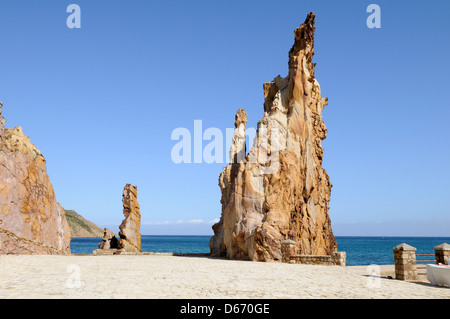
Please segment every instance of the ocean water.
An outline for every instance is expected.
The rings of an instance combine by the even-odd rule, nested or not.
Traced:
[[[450,237],[363,237],[337,236],[338,250],[346,252],[347,258],[346,263],[348,266],[361,265],[387,265],[394,264],[393,253],[392,248],[399,244],[404,243],[417,248],[416,254],[435,254],[432,248],[445,242],[450,244]],[[143,252],[163,252],[186,253],[209,253],[209,241],[212,236],[167,236],[143,235],[141,239],[141,244]],[[90,254],[94,250],[98,248],[101,238],[73,238],[71,242],[71,250],[73,254]],[[430,259],[430,256],[426,257],[418,257],[418,259]]]
[[[416,254],[434,254],[433,246],[434,247],[445,242],[450,244],[450,237],[352,237],[336,236],[339,251],[345,251],[347,256],[346,263],[348,266],[359,265],[369,265],[373,264],[378,265],[394,265],[394,260],[392,248],[400,244],[405,243],[416,248]],[[427,260],[434,259],[434,257],[428,256],[418,256],[416,260]]]

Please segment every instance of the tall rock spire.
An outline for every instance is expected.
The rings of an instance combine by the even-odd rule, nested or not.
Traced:
[[[281,260],[281,242],[287,239],[294,240],[297,244],[297,249],[300,254],[326,255],[337,251],[337,244],[331,228],[331,223],[328,212],[332,185],[326,172],[322,167],[323,151],[321,141],[326,138],[327,130],[322,119],[322,111],[328,100],[321,96],[319,84],[314,75],[315,65],[312,61],[314,50],[315,14],[310,12],[303,24],[294,31],[294,44],[289,52],[289,73],[285,78],[277,77],[263,86],[265,98],[264,107],[264,117],[258,122],[257,137],[254,145],[245,156],[245,160],[238,163],[233,162],[226,166],[218,178],[222,194],[222,213],[220,221],[213,226],[214,234],[210,242],[211,255],[224,256],[233,259],[246,259],[262,261]],[[243,149],[239,144],[242,138],[233,139],[232,150]]]
[[[141,220],[140,208],[139,204],[137,200],[137,187],[129,184],[126,184],[123,191],[123,209],[124,219],[119,227],[120,231],[119,234],[120,240],[119,238],[118,245],[119,251],[128,252],[142,252],[141,243],[141,236],[140,232]]]

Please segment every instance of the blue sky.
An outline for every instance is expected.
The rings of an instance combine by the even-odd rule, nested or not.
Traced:
[[[248,114],[248,127],[254,127],[263,114],[263,83],[287,74],[288,52],[293,43],[293,32],[312,10],[316,15],[316,77],[329,104],[324,111],[324,120],[329,132],[324,143],[324,164],[333,185],[329,210],[335,235],[417,235],[450,236],[449,103],[450,39],[450,2],[446,1],[247,1],[105,1],[99,0],[47,1],[1,0],[0,5],[0,36],[2,56],[0,60],[0,97],[8,127],[21,126],[47,159],[47,169],[59,202],[67,209],[73,209],[99,225],[114,229],[123,219],[121,197],[126,182],[138,186],[144,234],[212,234],[210,221],[220,218],[221,209],[218,176],[225,164],[176,164],[171,161],[172,130],[183,127],[193,131],[194,120],[202,120],[203,128],[232,128],[236,110],[243,106]],[[67,5],[77,3],[81,9],[81,29],[69,29],[66,25]],[[381,7],[381,29],[368,29],[366,7],[373,2]]]

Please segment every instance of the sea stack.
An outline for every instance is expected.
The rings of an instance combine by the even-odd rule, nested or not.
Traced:
[[[213,226],[214,234],[210,241],[210,248],[212,256],[225,256],[231,259],[244,259],[256,261],[282,261],[281,243],[286,240],[293,240],[297,245],[296,249],[299,254],[316,255],[330,255],[337,251],[337,244],[331,228],[331,223],[328,211],[332,184],[327,173],[322,166],[323,152],[321,141],[326,138],[327,130],[322,118],[322,111],[328,100],[322,97],[319,84],[315,77],[314,49],[315,15],[310,13],[303,24],[294,31],[295,42],[289,53],[289,74],[284,78],[278,76],[271,82],[264,83],[263,88],[265,97],[264,108],[264,117],[258,122],[257,133],[253,146],[246,155],[245,146],[245,131],[247,115],[242,108],[237,112],[235,123],[236,128],[230,153],[230,164],[224,168],[219,177],[219,184],[221,191],[222,214],[219,222]]]
[[[53,188],[46,170],[46,162],[42,154],[24,133],[21,127],[10,129],[4,127],[6,121],[2,115],[2,106],[0,102],[0,254],[70,254],[70,246],[71,234],[69,225],[66,219],[64,208],[57,202]]]
[[[102,242],[98,244],[98,246],[100,250],[106,250],[106,251],[114,249],[118,250],[118,241],[113,232],[107,228],[104,228],[104,233],[102,238]]]
[[[141,237],[140,230],[141,220],[140,222],[141,217],[139,204],[137,200],[137,187],[127,184],[123,191],[123,213],[125,217],[118,229],[120,229],[118,247],[120,252],[141,252]]]

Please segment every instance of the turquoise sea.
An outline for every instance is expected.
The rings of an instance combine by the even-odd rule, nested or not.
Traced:
[[[360,265],[369,265],[373,264],[382,265],[394,264],[392,248],[399,244],[404,243],[417,248],[416,254],[434,253],[433,247],[445,242],[450,244],[450,237],[364,237],[336,236],[339,251],[345,251],[347,255],[347,266]],[[209,253],[209,241],[212,236],[167,236],[143,235],[141,240],[142,250],[145,252],[163,252],[186,253]],[[94,250],[98,248],[101,238],[73,238],[71,242],[71,250],[73,254],[90,254]],[[424,257],[426,260],[430,257]]]

